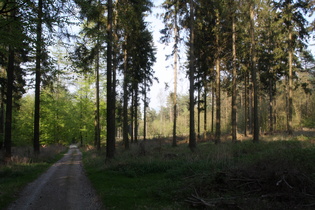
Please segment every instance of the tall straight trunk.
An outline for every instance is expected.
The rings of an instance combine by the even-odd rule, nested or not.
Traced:
[[[206,140],[207,138],[207,89],[208,88],[204,87],[204,100],[203,98],[204,102],[204,124],[203,139]],[[206,83],[207,82],[203,83],[206,84]]]
[[[138,87],[136,84],[135,93],[135,103],[134,110],[135,108],[134,115],[134,141],[136,143],[138,143]]]
[[[1,96],[0,101],[1,99],[0,104],[0,151],[3,148],[4,144],[4,140],[5,140],[4,136],[5,124],[5,116],[4,99],[4,91],[3,87],[0,91]]]
[[[43,2],[42,0],[38,0],[38,19],[36,33],[36,54],[35,75],[35,100],[34,121],[34,137],[33,141],[34,152],[35,154],[39,154],[40,150],[40,141],[39,143],[40,137],[40,99],[41,73],[41,69],[42,39],[42,28],[43,10]]]
[[[214,116],[215,104],[214,100],[215,102],[215,86],[213,82],[212,83],[212,92],[211,96],[212,94],[211,99],[212,103],[211,116],[211,134],[215,133],[214,132]]]
[[[147,119],[147,115],[146,111],[147,107],[147,101],[146,103],[147,99],[146,90],[147,89],[146,86],[146,79],[144,79],[144,111],[143,109],[144,115],[144,119],[143,117],[144,121],[143,136],[143,140],[146,140],[146,133],[147,131],[146,132]]]
[[[190,100],[189,105],[190,117],[189,136],[189,146],[192,151],[196,148],[196,136],[195,132],[194,105],[194,69],[195,65],[194,48],[194,4],[193,0],[190,0],[190,54],[189,73],[189,79],[190,83],[189,96]]]
[[[82,99],[83,101],[82,96],[82,95],[80,92],[80,145],[82,148],[83,144],[83,132],[82,134],[83,126],[83,110]]]
[[[215,78],[216,84],[215,82],[216,90],[216,122],[215,139],[215,143],[217,144],[221,142],[221,98],[221,93],[220,88],[221,84],[220,71],[220,60],[219,56],[220,51],[219,40],[219,36],[218,32],[220,23],[220,19],[218,11],[216,13],[216,23],[217,31],[215,37],[216,35],[216,48],[217,46],[215,58],[216,76],[216,80]]]
[[[255,33],[255,28],[254,16],[255,18],[254,7],[253,2],[251,2],[249,8],[250,6],[250,26],[251,46],[251,67],[252,75],[253,95],[253,142],[258,142],[259,140],[259,123],[258,104],[258,90],[256,66],[256,52]]]
[[[244,107],[244,124],[245,122],[244,131],[244,136],[247,137],[248,133],[249,116],[248,112],[249,108],[247,107],[249,107],[248,86],[248,75],[249,74],[245,73],[245,77],[244,92],[244,102],[245,100]]]
[[[130,109],[131,115],[130,119],[131,119],[130,125],[131,139],[131,143],[134,143],[134,110],[135,104],[134,93],[132,90],[131,101],[131,105]]]
[[[97,148],[97,150],[100,150],[100,107],[99,90],[99,70],[100,66],[99,61],[99,47],[97,47],[96,64],[95,73],[96,79],[95,83],[96,87],[95,92],[96,99],[95,110],[95,145]],[[99,40],[96,42],[98,42],[97,45],[99,45]]]
[[[113,92],[113,81],[112,56],[113,52],[112,51],[113,31],[112,33],[113,13],[113,7],[112,0],[107,0],[108,13],[107,34],[108,38],[107,45],[107,120],[106,118],[107,124],[107,129],[106,150],[106,158],[110,159],[114,157],[115,151],[115,112],[114,108],[115,104],[115,96]]]
[[[292,67],[293,63],[293,56],[292,37],[292,29],[293,28],[289,27],[289,42],[288,63],[289,67],[288,78],[288,120],[288,134],[291,135],[293,134],[292,122],[293,108],[293,71]]]
[[[221,142],[221,99],[220,82],[221,84],[220,75],[220,59],[218,58],[217,57],[215,63],[216,67],[216,109],[215,132],[215,143],[217,144]]]
[[[117,78],[118,60],[117,56],[119,53],[118,44],[119,40],[117,32],[117,27],[115,27],[113,38],[114,43],[113,58],[112,79],[112,108],[113,112],[112,113],[114,121],[112,128],[114,132],[113,137],[114,135],[114,141],[115,141],[117,134],[116,115],[116,105],[117,107],[116,100],[116,94]],[[113,20],[115,26],[117,26],[117,16],[116,14],[114,21]],[[115,5],[117,5],[118,1],[119,0],[115,0]]]
[[[237,66],[236,61],[237,57],[236,52],[236,27],[234,14],[233,13],[232,20],[232,46],[233,62],[232,81],[232,105],[232,117],[231,115],[232,123],[232,141],[235,142],[237,141],[237,107],[236,103],[237,91],[236,79],[237,75]]]
[[[270,134],[272,134],[274,130],[274,126],[273,121],[274,123],[273,116],[273,106],[274,102],[273,91],[273,78],[270,78],[269,83],[269,130]]]
[[[127,83],[128,83],[127,78],[127,71],[128,65],[127,61],[128,53],[127,49],[124,49],[124,67],[123,78],[124,76],[123,83],[123,140],[125,145],[125,149],[129,149],[129,140],[128,135],[129,131],[128,120],[128,100]]]
[[[4,143],[5,149],[5,159],[7,159],[11,158],[11,151],[12,131],[12,97],[13,87],[14,77],[13,79],[14,71],[14,52],[13,48],[9,45],[9,55],[7,73],[7,89],[6,96],[7,100],[6,107],[5,126],[5,139]]]
[[[198,90],[197,101],[197,139],[199,142],[201,135],[200,137],[200,133],[201,117],[200,115],[201,111],[201,102],[200,93],[201,89],[199,84]]]
[[[172,145],[173,147],[177,146],[176,128],[177,126],[177,74],[178,52],[179,36],[177,20],[178,0],[175,5],[175,12],[174,23],[175,21],[174,30],[175,41],[174,50],[174,87],[173,106],[173,140]]]

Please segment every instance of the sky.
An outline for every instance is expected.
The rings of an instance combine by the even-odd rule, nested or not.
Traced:
[[[166,45],[159,42],[161,35],[160,30],[164,28],[164,25],[161,18],[157,18],[157,14],[163,13],[163,9],[160,6],[164,0],[153,0],[155,6],[152,10],[152,14],[149,15],[146,20],[149,24],[149,30],[153,32],[154,43],[157,50],[156,56],[157,60],[152,69],[155,71],[155,77],[158,77],[159,83],[154,81],[153,85],[149,94],[150,102],[149,107],[154,109],[158,111],[162,105],[160,104],[165,105],[167,96],[173,91],[173,86],[174,80],[172,64],[173,62],[173,57],[166,61],[166,55],[170,55],[172,50],[172,43],[169,44],[169,46],[164,46]],[[185,69],[181,70],[178,70],[178,84],[177,88],[178,90],[178,94],[184,94],[188,93],[188,80],[186,77]],[[185,59],[182,59],[179,64],[182,66]],[[183,49],[181,57],[184,58],[184,51]],[[165,90],[166,84],[170,87]]]

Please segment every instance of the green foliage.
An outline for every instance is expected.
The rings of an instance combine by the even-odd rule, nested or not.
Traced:
[[[191,153],[186,144],[181,144],[177,147],[164,146],[156,151],[156,142],[152,140],[147,143],[147,156],[140,156],[136,146],[127,151],[117,151],[116,159],[104,164],[104,158],[102,154],[95,155],[95,151],[91,150],[84,153],[84,166],[94,186],[101,196],[108,209],[120,208],[127,209],[141,209],[145,208],[156,209],[182,209],[188,208],[185,199],[189,204],[190,195],[199,195],[219,208],[223,205],[229,205],[228,199],[232,196],[237,198],[235,206],[246,207],[246,200],[250,201],[249,206],[255,205],[251,201],[259,203],[265,207],[275,205],[285,207],[287,204],[279,199],[263,199],[259,191],[247,195],[247,189],[240,180],[261,180],[261,193],[276,193],[276,190],[282,190],[290,196],[300,196],[303,192],[295,192],[279,187],[275,187],[283,174],[287,172],[288,182],[296,187],[297,181],[294,177],[303,174],[309,179],[315,181],[315,167],[312,162],[315,157],[314,146],[308,141],[263,141],[258,144],[247,141],[239,143],[224,143],[217,145],[210,143],[200,143],[196,151]],[[312,202],[313,197],[305,197],[302,202]],[[300,187],[311,191],[307,185],[310,181]],[[213,200],[221,198],[222,204],[217,203]],[[300,203],[291,202],[292,205],[300,205]],[[265,181],[269,176],[270,182]],[[252,183],[253,188],[258,186]]]

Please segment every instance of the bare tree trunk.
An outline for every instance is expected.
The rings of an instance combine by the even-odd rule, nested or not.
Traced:
[[[220,50],[219,41],[219,35],[217,31],[216,34],[216,48],[217,46],[215,58],[216,76],[216,85],[215,83],[216,89],[216,122],[215,139],[215,143],[217,144],[221,142],[221,99],[221,93],[220,88],[221,84],[220,71],[220,61],[219,54]],[[216,24],[217,30],[218,30],[220,22],[220,19],[218,11],[216,13]]]
[[[5,127],[5,138],[4,144],[5,148],[5,152],[4,157],[5,155],[5,160],[11,158],[11,153],[12,133],[12,97],[13,87],[14,77],[13,79],[14,71],[14,52],[13,48],[9,45],[9,56],[8,60],[7,77],[7,85],[6,100],[7,98],[6,107]]]
[[[96,86],[96,90],[95,95],[96,93],[96,99],[95,122],[95,144],[97,148],[97,150],[100,150],[100,112],[99,105],[100,107],[99,90],[99,48],[97,47],[98,48],[97,51],[98,51],[96,56],[96,66],[95,70],[96,78],[95,84]],[[96,44],[99,45],[99,44],[100,43]]]
[[[178,0],[175,5],[175,16],[174,20],[175,24],[174,29],[175,42],[174,51],[174,86],[173,107],[174,116],[173,123],[173,140],[172,145],[173,147],[177,146],[177,137],[176,133],[177,123],[177,81],[178,55],[179,34],[178,29],[177,18],[178,2]]]
[[[146,111],[147,107],[147,101],[146,88],[147,90],[146,85],[146,79],[144,79],[144,111],[143,109],[144,113],[144,119],[143,117],[144,121],[143,135],[143,139],[145,142],[146,138],[146,134],[147,130],[146,131],[147,121],[147,115]]]
[[[236,53],[236,33],[235,18],[233,13],[232,22],[232,45],[233,63],[232,82],[232,117],[231,115],[232,123],[232,141],[235,142],[237,141],[237,107],[236,103],[237,91],[236,81],[237,73],[236,58],[237,60]]]
[[[270,134],[273,134],[274,128],[274,126],[273,121],[274,123],[273,116],[273,106],[274,102],[273,91],[274,90],[273,87],[273,78],[270,78],[269,83],[269,130]]]
[[[128,53],[127,49],[124,49],[124,70],[123,75],[124,73],[123,86],[123,140],[125,145],[125,149],[129,149],[129,140],[128,135],[129,131],[128,120],[128,99],[127,82],[128,84],[127,77],[128,79],[127,74],[128,63],[127,57],[128,59]],[[126,39],[127,41],[127,38]]]
[[[106,158],[110,159],[114,157],[115,151],[115,109],[114,111],[115,105],[115,99],[113,83],[113,79],[112,58],[112,48],[113,34],[112,30],[113,18],[113,7],[112,0],[108,0],[107,4],[108,10],[108,14],[107,33],[108,37],[107,50],[107,120],[106,118],[107,124],[107,129],[106,150]]]
[[[244,99],[245,103],[243,104],[245,104],[244,109],[244,124],[245,122],[244,131],[244,136],[247,137],[248,133],[249,114],[248,113],[249,107],[248,86],[248,75],[249,74],[245,73],[245,77],[244,92]]]
[[[203,139],[206,140],[207,138],[207,89],[208,88],[204,87],[204,127],[203,136],[204,134]],[[206,82],[205,83],[206,85]]]
[[[4,91],[3,87],[0,91],[1,96],[0,101],[1,99],[0,104],[0,151],[3,148],[4,144],[4,140],[5,140],[4,136],[5,126],[5,116],[4,99]]]
[[[254,26],[255,28],[254,17],[255,19],[254,7],[253,2],[251,2],[250,7],[250,25],[251,45],[251,66],[252,74],[253,94],[253,98],[254,102],[253,111],[253,124],[254,128],[253,135],[253,142],[258,142],[259,140],[259,123],[258,104],[258,87],[257,83],[256,66],[256,50],[255,35],[255,31]]]
[[[135,108],[134,108],[135,106],[134,91],[132,91],[131,100],[131,108],[130,106],[131,111],[131,115],[130,119],[131,119],[130,125],[131,139],[131,143],[134,143],[134,114],[135,110],[134,112]]]
[[[200,83],[198,87],[197,103],[197,139],[199,142],[201,138],[200,133],[201,121],[201,117],[200,114],[201,112],[201,104],[200,100],[201,102],[200,93],[201,92]]]
[[[292,122],[293,108],[293,72],[292,68],[293,62],[293,58],[292,39],[292,26],[290,26],[289,29],[289,55],[288,62],[289,67],[288,82],[288,121],[288,134],[291,135],[293,134]]]
[[[134,110],[135,108],[134,114],[135,112],[134,118],[135,116],[134,121],[134,142],[137,143],[138,143],[138,88],[136,85],[135,92],[135,103]]]
[[[211,134],[215,133],[214,132],[214,118],[215,102],[215,86],[212,82],[212,95],[211,93],[212,97],[211,95],[212,100],[211,98],[212,103],[211,116]]]
[[[192,151],[196,148],[196,139],[195,128],[194,109],[194,70],[195,66],[194,55],[194,4],[193,0],[190,0],[190,54],[189,73],[190,88],[189,93],[190,101],[189,105],[190,117],[190,124],[189,129],[190,127],[189,138],[189,146]]]
[[[42,0],[38,0],[38,19],[36,32],[37,36],[36,41],[36,54],[35,75],[35,100],[34,121],[34,137],[33,142],[34,152],[37,156],[40,152],[40,141],[39,143],[40,137],[40,100],[41,72],[42,42],[42,28],[43,10],[43,2]]]

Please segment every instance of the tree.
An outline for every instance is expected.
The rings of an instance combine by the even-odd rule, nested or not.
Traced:
[[[166,43],[167,45],[170,41],[171,36],[173,33],[173,37],[174,41],[173,50],[172,54],[174,59],[173,67],[174,75],[174,80],[173,103],[173,138],[172,145],[173,147],[177,146],[176,128],[177,126],[177,81],[178,59],[178,54],[179,50],[180,38],[179,36],[180,30],[178,22],[180,14],[180,2],[179,0],[175,0],[171,1],[168,0],[163,2],[162,6],[166,11],[163,15],[163,21],[165,25],[165,28],[161,31],[160,31],[163,35],[161,38],[162,42]]]
[[[107,5],[107,9],[108,13],[107,22],[107,120],[106,118],[107,125],[107,129],[106,150],[106,158],[111,159],[114,157],[115,151],[115,109],[114,111],[115,105],[115,87],[113,87],[113,77],[112,58],[113,50],[112,52],[113,38],[113,5],[112,0],[108,0]]]
[[[194,70],[195,66],[194,49],[194,38],[195,40],[194,33],[195,33],[194,28],[194,1],[190,0],[189,4],[190,6],[190,25],[189,23],[190,28],[189,47],[189,82],[190,86],[189,93],[189,99],[190,97],[189,104],[190,117],[189,123],[190,121],[189,130],[189,147],[193,152],[196,147],[196,137],[195,128],[194,109],[195,105],[194,94]]]
[[[12,130],[12,118],[13,108],[15,105],[13,100],[19,100],[21,96],[24,92],[24,81],[22,77],[23,71],[20,66],[21,62],[25,61],[26,54],[27,44],[25,44],[26,36],[23,28],[25,21],[20,13],[22,13],[21,5],[17,1],[5,2],[0,15],[0,24],[4,30],[0,33],[6,37],[10,38],[5,39],[0,42],[1,46],[0,55],[3,67],[6,71],[6,77],[2,78],[1,84],[2,88],[1,93],[6,96],[5,128],[4,144],[5,150],[5,159],[11,158]]]
[[[310,1],[306,0],[302,0],[296,2],[292,0],[286,0],[284,1],[273,1],[276,10],[278,8],[278,19],[284,24],[285,28],[283,28],[283,33],[286,34],[286,46],[288,50],[287,52],[288,56],[287,63],[288,61],[288,70],[287,74],[288,84],[288,102],[287,125],[287,131],[291,136],[293,132],[292,124],[293,106],[293,77],[294,75],[293,68],[294,50],[297,48],[301,48],[302,43],[308,36],[307,26],[307,22],[302,13],[306,14],[312,11],[312,7],[314,6]]]

